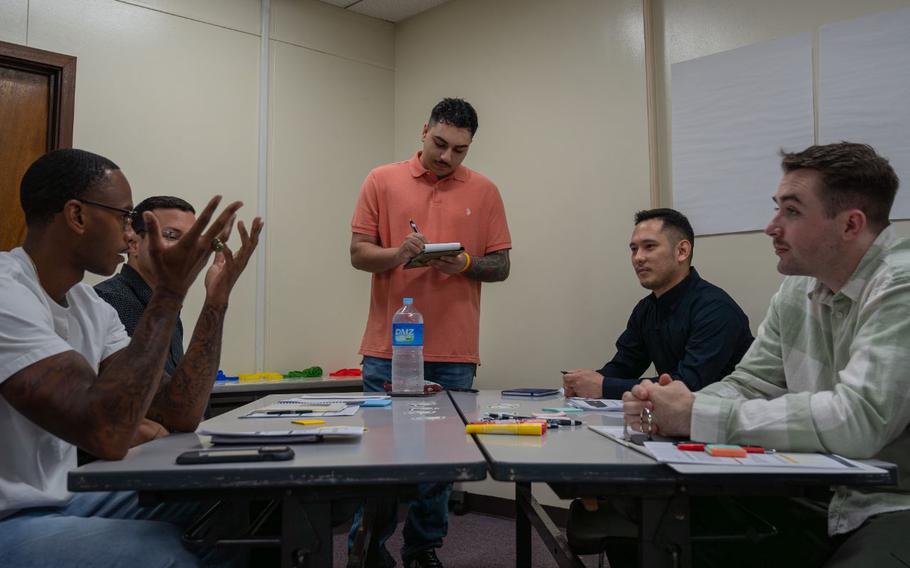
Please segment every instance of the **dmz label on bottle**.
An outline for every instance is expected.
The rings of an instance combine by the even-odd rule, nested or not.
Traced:
[[[416,346],[423,346],[423,324],[401,323],[395,323],[393,326],[393,334],[392,343],[393,347]]]

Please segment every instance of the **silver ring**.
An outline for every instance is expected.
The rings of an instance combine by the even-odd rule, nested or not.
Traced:
[[[646,435],[650,441],[653,429],[654,422],[653,415],[651,410],[645,407],[643,407],[640,413],[640,423],[641,431]]]
[[[212,249],[216,252],[221,252],[224,248],[224,243],[217,237],[215,237],[212,242]]]

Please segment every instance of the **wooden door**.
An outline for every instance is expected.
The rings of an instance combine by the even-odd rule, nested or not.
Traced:
[[[19,187],[22,176],[33,161],[50,150],[71,147],[72,143],[76,58],[0,41],[0,251],[9,250],[23,243],[26,231],[19,198]]]

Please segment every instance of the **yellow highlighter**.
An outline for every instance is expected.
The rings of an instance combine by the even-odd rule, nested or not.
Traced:
[[[317,425],[326,424],[325,420],[317,419],[302,419],[298,420],[293,420],[292,423],[302,425]]]
[[[542,436],[546,429],[546,423],[509,423],[505,424],[489,423],[472,423],[466,425],[466,433],[471,434],[493,434],[516,435]]]

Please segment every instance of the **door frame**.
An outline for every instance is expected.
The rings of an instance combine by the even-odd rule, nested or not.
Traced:
[[[0,41],[0,66],[17,69],[46,76],[49,82],[50,104],[48,115],[48,134],[46,151],[72,147],[74,114],[76,63],[76,57]]]

